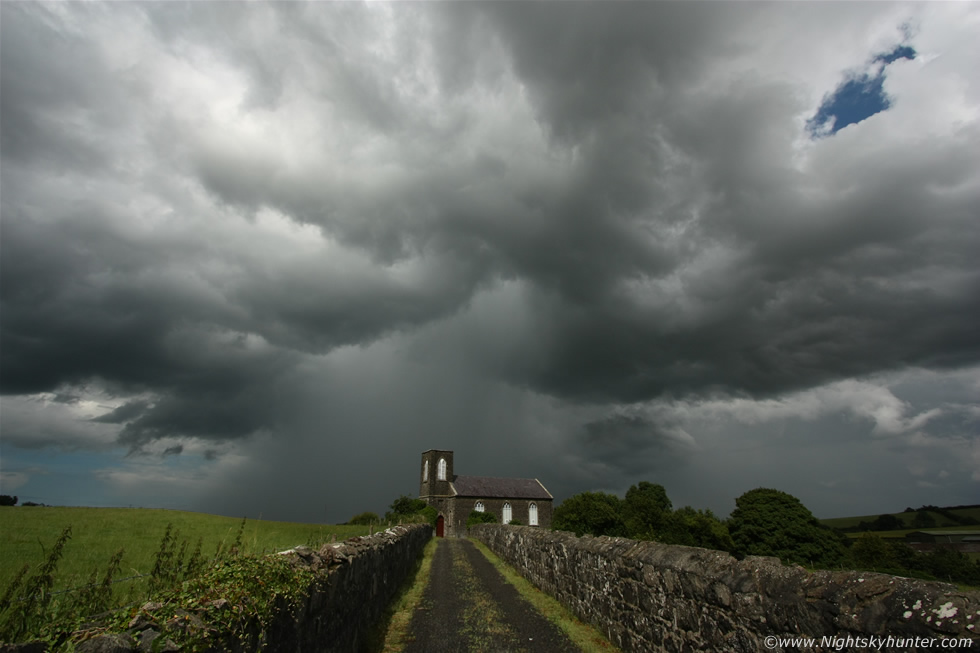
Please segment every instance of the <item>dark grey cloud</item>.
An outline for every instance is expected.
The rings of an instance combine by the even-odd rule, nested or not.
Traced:
[[[52,172],[76,167],[103,168],[108,165],[107,154],[101,144],[91,141],[83,128],[87,124],[94,123],[103,125],[128,118],[120,109],[118,87],[101,60],[97,44],[87,43],[82,39],[67,38],[37,21],[30,7],[14,4],[4,10],[4,37],[0,52],[4,60],[3,97],[0,101],[3,116],[0,138],[4,159],[43,165]],[[64,116],[72,116],[73,122],[59,120]]]
[[[652,474],[685,462],[687,457],[696,453],[696,447],[689,435],[675,425],[659,424],[643,416],[618,414],[589,422],[585,424],[579,445],[585,458],[601,460],[615,469],[616,473],[630,477],[640,474]]]
[[[34,412],[46,409],[44,446],[72,446],[67,415],[81,415],[92,447],[105,447],[105,428],[125,451],[220,466],[233,488],[256,469],[241,460],[283,443],[282,466],[303,446],[320,454],[360,455],[345,437],[405,454],[458,441],[487,466],[469,473],[504,473],[505,452],[483,442],[497,437],[531,457],[561,450],[560,491],[590,486],[620,489],[632,479],[692,464],[712,430],[683,402],[755,402],[770,424],[811,414],[762,410],[800,392],[832,404],[834,384],[874,378],[886,387],[906,369],[931,370],[957,378],[980,362],[980,313],[978,133],[971,70],[977,56],[959,27],[965,7],[929,12],[918,7],[865,3],[832,13],[820,4],[779,7],[763,3],[230,4],[35,5],[0,4],[0,184],[0,333],[3,355],[0,389],[16,409],[4,423],[5,441],[28,446]],[[889,109],[816,142],[805,126],[843,73],[907,42],[917,57],[888,62]],[[946,412],[921,422],[928,436],[968,450],[976,434],[969,401],[934,399]],[[885,401],[907,451],[926,390],[918,385],[906,403]],[[57,394],[77,399],[51,411]],[[922,24],[908,31],[909,12]]]
[[[145,413],[151,406],[150,402],[143,400],[129,401],[107,413],[94,418],[93,421],[100,423],[117,424],[123,424],[139,417]]]

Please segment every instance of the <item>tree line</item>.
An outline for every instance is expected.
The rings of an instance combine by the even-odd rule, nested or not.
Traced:
[[[957,525],[968,526],[979,525],[980,521],[968,515],[954,513],[948,508],[941,508],[930,504],[916,509],[909,507],[904,510],[904,514],[915,513],[909,523],[892,514],[883,514],[871,521],[860,521],[857,525],[840,529],[844,532],[857,532],[903,530],[910,528],[917,529],[925,529],[936,528],[939,524],[934,515],[938,515],[945,519],[947,524],[951,522]],[[974,508],[978,506],[961,506],[965,508]]]
[[[932,580],[942,580],[980,586],[980,561],[974,561],[962,552],[940,546],[930,553],[919,553],[897,538],[884,538],[869,532],[854,541],[841,531],[821,524],[799,499],[785,492],[767,488],[750,490],[736,499],[736,508],[726,520],[719,519],[709,510],[686,506],[675,510],[663,486],[644,481],[630,487],[623,499],[605,492],[583,492],[565,499],[553,512],[552,529],[573,532],[577,535],[613,536],[726,551],[739,557],[750,555],[775,557],[788,564],[797,564],[813,569],[849,569],[873,571]],[[424,522],[436,525],[437,511],[423,500],[403,495],[393,501],[383,518],[372,512],[361,513],[349,519],[348,524],[368,524]],[[473,511],[467,521],[467,526],[497,521],[491,513]],[[940,511],[929,505],[919,510]]]
[[[887,539],[869,533],[856,540],[848,539],[842,531],[823,526],[796,496],[774,489],[760,488],[749,491],[736,499],[736,508],[727,520],[718,519],[710,510],[696,510],[688,506],[674,510],[663,486],[642,481],[629,489],[623,499],[609,493],[585,492],[569,497],[554,510],[552,528],[583,534],[615,536],[721,550],[737,555],[775,556],[784,562],[819,569],[854,569],[980,585],[980,561],[973,561],[965,554],[948,547],[938,547],[930,553],[918,553],[897,537]]]
[[[0,495],[0,506],[16,506],[19,500],[18,496],[4,495]],[[27,501],[21,504],[23,507],[46,507],[46,504],[40,503],[36,503],[31,501]]]
[[[372,525],[410,523],[429,523],[434,526],[438,516],[436,509],[428,504],[423,500],[405,495],[401,495],[390,504],[389,509],[382,517],[373,512],[363,512],[354,516],[345,523],[349,525]]]

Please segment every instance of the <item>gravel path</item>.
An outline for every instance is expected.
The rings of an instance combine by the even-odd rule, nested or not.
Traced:
[[[404,653],[448,653],[465,652],[494,653],[513,652],[546,653],[578,650],[564,633],[539,613],[503,577],[469,540],[445,538],[439,541],[433,560],[428,585],[424,591],[421,603],[413,617],[410,627],[413,639],[404,649]]]

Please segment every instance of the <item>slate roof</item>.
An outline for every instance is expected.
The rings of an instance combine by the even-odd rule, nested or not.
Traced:
[[[553,497],[537,479],[502,478],[455,475],[452,484],[457,496],[470,497],[529,499],[552,499]]]

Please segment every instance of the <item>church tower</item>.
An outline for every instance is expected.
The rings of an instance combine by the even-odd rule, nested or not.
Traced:
[[[419,497],[424,499],[428,497],[446,497],[452,494],[450,483],[454,478],[453,467],[453,452],[445,450],[428,450],[422,454],[422,459],[420,471],[420,488]]]

